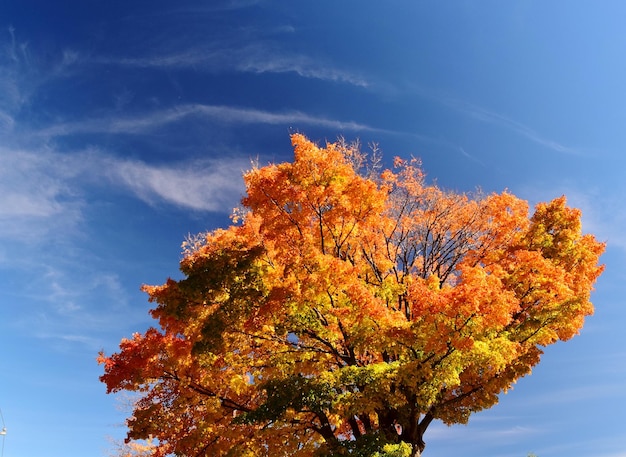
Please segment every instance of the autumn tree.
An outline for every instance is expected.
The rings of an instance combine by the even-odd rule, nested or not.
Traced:
[[[589,292],[603,268],[597,264],[605,246],[581,231],[580,211],[567,207],[564,196],[538,205],[530,216],[527,203],[511,194],[469,195],[446,191],[427,182],[417,162],[396,159],[393,170],[366,170],[367,159],[355,148],[342,142],[319,147],[299,134],[293,135],[294,162],[257,167],[244,174],[246,192],[238,218],[229,228],[212,231],[187,241],[180,266],[185,279],[143,288],[156,305],[151,312],[159,326],[122,340],[119,353],[99,356],[108,392],[133,391],[141,393],[128,422],[128,440],[157,439],[153,456],[339,456],[412,457],[422,455],[426,430],[434,419],[449,424],[466,423],[472,413],[494,406],[501,394],[539,362],[543,347],[575,336],[593,310]]]
[[[156,446],[152,438],[148,438],[150,439],[139,441],[131,441],[120,444],[116,446],[116,450],[115,454],[111,454],[111,457],[115,456],[118,457],[148,457],[152,456],[155,450]]]

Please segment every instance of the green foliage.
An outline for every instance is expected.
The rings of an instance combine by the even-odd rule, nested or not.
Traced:
[[[374,453],[372,457],[410,457],[412,452],[412,446],[404,442],[397,444],[388,444],[384,445],[382,451]]]

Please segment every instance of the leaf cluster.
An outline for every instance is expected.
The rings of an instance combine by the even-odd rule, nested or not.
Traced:
[[[143,286],[156,306],[151,312],[159,326],[122,341],[118,354],[100,356],[108,392],[138,391],[141,395],[128,422],[130,440],[156,438],[152,455],[277,456],[338,456],[415,457],[424,450],[424,433],[434,419],[449,424],[466,422],[472,413],[493,406],[501,395],[538,363],[544,346],[575,336],[593,310],[589,295],[603,268],[598,262],[605,246],[581,230],[580,211],[567,207],[565,196],[539,205],[531,215],[527,203],[511,194],[469,195],[446,191],[427,182],[418,162],[396,159],[395,168],[377,172],[355,146],[340,142],[319,147],[301,135],[293,135],[294,161],[252,169],[244,175],[247,188],[238,224],[198,236],[188,243],[180,267],[186,278],[159,286]]]

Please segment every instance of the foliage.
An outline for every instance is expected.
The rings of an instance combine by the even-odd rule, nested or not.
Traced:
[[[423,434],[434,419],[448,424],[465,423],[472,413],[493,406],[501,394],[540,361],[541,347],[576,336],[593,307],[589,300],[593,284],[603,269],[597,264],[605,245],[581,233],[580,211],[567,207],[564,196],[538,206],[530,217],[527,203],[511,194],[471,195],[448,192],[427,183],[418,163],[396,159],[394,170],[360,172],[365,156],[345,142],[318,147],[299,134],[292,135],[295,161],[253,169],[244,175],[247,190],[239,222],[188,241],[180,267],[186,279],[143,288],[157,305],[151,312],[160,326],[121,341],[119,353],[99,356],[108,392],[137,391],[142,395],[128,421],[128,440],[156,437],[158,444],[152,455],[275,456],[419,456],[424,448]]]
[[[152,438],[150,438],[144,441],[134,441],[118,445],[115,455],[119,457],[148,457],[152,455],[157,445]]]

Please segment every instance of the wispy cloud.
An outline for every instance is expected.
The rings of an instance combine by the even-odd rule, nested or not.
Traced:
[[[167,11],[168,14],[177,13],[193,14],[204,13],[214,13],[222,11],[228,11],[248,8],[256,5],[262,3],[262,0],[213,0],[210,4],[194,5],[188,7],[184,6],[178,7]]]
[[[574,155],[584,155],[580,149],[567,146],[559,142],[546,137],[530,127],[522,123],[501,114],[473,104],[448,97],[444,97],[439,99],[446,105],[461,113],[481,122],[492,124],[506,129],[526,138],[531,141],[541,146],[559,153]]]
[[[17,310],[6,323],[30,333],[37,327],[37,337],[56,342],[61,349],[81,344],[93,350],[105,340],[104,335],[108,330],[119,327],[118,316],[122,311],[129,322],[145,321],[145,309],[130,308],[128,291],[121,278],[84,246],[97,229],[89,225],[86,213],[94,200],[101,200],[103,195],[124,192],[158,208],[169,205],[188,210],[229,212],[237,203],[243,190],[242,171],[250,167],[250,161],[238,155],[219,159],[182,161],[168,165],[156,165],[120,157],[98,150],[87,150],[68,153],[42,147],[34,150],[18,150],[0,147],[0,215],[0,268],[3,272],[1,283],[10,282],[11,287],[2,291],[3,302]],[[21,307],[21,303],[30,303],[28,309]]]
[[[517,442],[527,442],[542,434],[547,433],[547,430],[534,428],[530,426],[522,425],[515,423],[516,419],[491,421],[487,424],[479,424],[481,416],[479,415],[470,419],[469,425],[465,427],[459,426],[450,427],[438,422],[434,423],[427,432],[428,443],[434,447],[440,443],[444,444],[450,440],[452,433],[456,438],[456,442],[460,441],[465,442],[468,446],[483,445],[487,443],[495,447],[505,444]],[[518,423],[523,419],[517,418]]]
[[[354,73],[343,70],[327,63],[321,62],[304,55],[272,52],[265,47],[257,45],[244,48],[234,56],[233,66],[240,71],[259,73],[286,73],[293,72],[303,77],[345,83],[366,88],[369,84],[365,78]]]
[[[236,205],[243,191],[242,172],[250,167],[250,161],[236,157],[217,160],[199,161],[177,165],[163,166],[156,166],[137,161],[131,161],[107,160],[106,168],[109,179],[124,186],[137,197],[151,204],[156,204],[164,202],[184,208],[201,211],[228,211]]]
[[[550,405],[571,405],[577,402],[588,402],[593,399],[597,400],[610,397],[617,398],[623,391],[623,386],[619,383],[607,383],[603,385],[596,383],[592,385],[578,386],[563,388],[557,391],[549,391],[538,395],[528,396],[524,399],[524,406],[529,408]]]
[[[18,61],[17,50],[17,45],[15,35],[15,29],[13,26],[9,26],[8,31],[9,35],[10,33],[11,40],[8,46],[7,47],[8,55],[10,59],[16,62]]]
[[[52,137],[88,133],[131,134],[147,133],[162,126],[179,122],[189,117],[196,117],[208,119],[216,123],[241,124],[270,124],[279,125],[283,124],[295,128],[302,126],[315,126],[328,127],[335,130],[362,131],[372,131],[385,132],[383,130],[353,121],[343,121],[312,115],[298,111],[272,112],[256,109],[217,105],[187,104],[168,109],[141,114],[136,116],[118,117],[106,117],[75,122],[60,123],[32,133],[41,137]]]
[[[485,162],[484,162],[473,155],[469,154],[463,147],[459,146],[458,149],[462,156],[469,160],[479,164],[480,165],[484,167],[486,166]]]
[[[422,98],[447,107],[465,116],[476,120],[480,122],[493,125],[507,130],[545,148],[561,154],[575,155],[579,156],[586,155],[586,152],[579,148],[569,146],[550,138],[531,127],[512,118],[497,112],[461,99],[456,98],[447,93],[435,91],[418,85],[412,84],[408,90]]]
[[[601,437],[595,437],[591,434],[587,437],[585,433],[573,435],[570,429],[567,435],[568,439],[553,445],[540,447],[536,450],[538,457],[547,456],[582,455],[592,455],[595,457],[626,457],[626,451],[616,451],[616,449],[623,449],[626,443],[621,432],[611,437],[604,435]],[[586,424],[581,424],[580,430],[585,428]]]
[[[1,111],[0,112],[0,132],[5,132],[10,131],[13,129],[15,122],[13,117],[9,114],[5,112]]]
[[[0,42],[2,45],[0,48],[0,103],[3,109],[6,110],[12,110],[19,106],[23,97],[22,93],[25,83],[20,80],[19,76],[24,73],[23,69],[24,61],[19,53],[19,47],[16,41],[15,30],[12,26],[2,31],[10,36],[10,41],[6,43],[6,35],[0,34]],[[5,111],[5,117],[10,115]]]
[[[614,184],[611,192],[604,191],[595,184],[589,185],[579,182],[573,182],[569,180],[563,180],[559,183],[555,178],[555,182],[530,183],[527,187],[521,188],[521,194],[534,203],[562,195],[566,195],[568,205],[581,210],[582,214],[583,230],[587,233],[591,233],[601,241],[606,241],[609,248],[618,248],[626,251],[626,233],[624,229],[626,225],[626,213],[617,209],[623,208],[623,202],[626,197],[626,189],[621,182]]]
[[[293,73],[302,77],[321,80],[348,84],[360,87],[367,87],[368,83],[365,78],[355,73],[342,69],[327,62],[321,62],[308,56],[278,49],[268,43],[258,43],[245,45],[240,47],[235,43],[225,42],[213,47],[198,47],[179,51],[165,52],[150,56],[134,57],[94,57],[90,59],[91,63],[142,68],[193,68],[217,73],[230,72],[265,73]]]
[[[80,60],[79,53],[67,48],[57,55],[51,55],[33,52],[29,43],[19,37],[19,31],[12,27],[0,31],[0,132],[8,127],[12,128],[17,114],[32,101],[33,96],[52,81],[70,76],[76,68]]]
[[[228,211],[236,204],[243,187],[241,173],[250,166],[250,161],[240,156],[233,156],[207,160],[195,160],[165,165],[153,165],[142,161],[125,159],[94,150],[63,154],[49,150],[17,151],[10,149],[0,149],[0,158],[6,166],[0,169],[0,219],[3,223],[0,236],[29,238],[35,227],[55,227],[54,221],[64,221],[66,229],[80,222],[80,208],[88,203],[90,188],[109,185],[113,189],[123,187],[136,197],[152,204],[163,202],[189,209],[207,211]]]
[[[624,199],[626,196],[626,189],[615,186],[612,193],[602,192],[598,189],[592,189],[585,193],[580,190],[580,187],[571,187],[563,190],[563,194],[568,195],[568,201],[572,206],[582,209],[582,214],[583,226],[586,232],[593,233],[596,237],[602,241],[606,241],[609,248],[615,247],[626,251],[626,233],[623,228],[626,227],[626,213],[620,210],[623,206]]]
[[[14,327],[22,329],[25,334],[31,334],[37,338],[47,340],[59,350],[76,351],[77,346],[81,346],[93,353],[105,345],[107,331],[120,326],[119,315],[124,314],[125,324],[146,322],[145,309],[140,309],[131,305],[131,294],[121,282],[120,278],[103,267],[95,259],[64,252],[62,262],[52,254],[60,254],[54,249],[47,255],[41,255],[37,261],[32,261],[28,269],[23,266],[18,279],[21,288],[10,294],[3,294],[4,300],[15,306],[16,310],[8,321]],[[17,305],[25,302],[29,303],[28,311]]]
[[[0,147],[0,159],[3,165],[0,169],[0,234],[0,238],[10,238],[31,242],[44,236],[52,230],[68,230],[80,220],[80,200],[75,190],[69,184],[72,177],[78,170],[66,158],[42,149],[35,151],[26,151]]]

